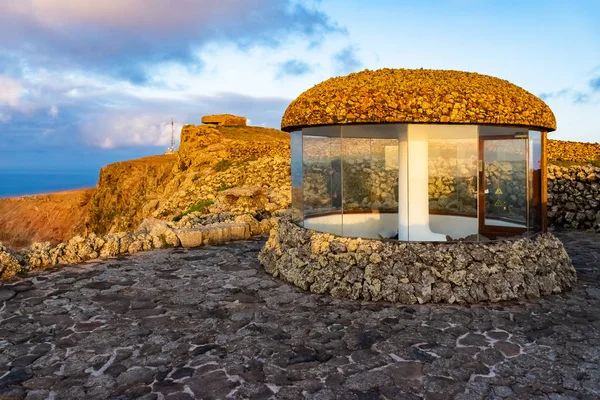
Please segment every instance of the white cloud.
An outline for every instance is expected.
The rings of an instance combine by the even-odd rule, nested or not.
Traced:
[[[170,28],[177,28],[190,24],[199,24],[227,16],[231,19],[239,19],[253,9],[260,7],[262,0],[179,0],[175,3],[171,0],[148,0],[102,1],[90,2],[78,0],[36,0],[30,1],[22,0],[20,1],[8,1],[0,3],[0,12],[19,17],[35,20],[40,24],[51,28],[60,29],[70,25],[80,25],[85,26],[90,24],[115,28],[129,28],[159,30]]]
[[[0,105],[4,104],[13,107],[18,107],[23,88],[20,82],[8,76],[4,75],[0,75]]]
[[[107,149],[120,147],[135,146],[160,146],[169,147],[171,139],[171,126],[169,118],[162,118],[157,115],[129,115],[123,114],[114,116],[109,115],[105,115],[98,118],[85,124],[82,129],[85,141],[90,145]],[[178,141],[182,125],[179,123],[175,123],[175,140]]]
[[[51,105],[50,109],[49,107],[48,115],[54,118],[58,117],[59,113],[59,108],[55,105]]]

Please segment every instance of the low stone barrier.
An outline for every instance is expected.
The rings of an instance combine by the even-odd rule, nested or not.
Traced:
[[[198,247],[202,245],[217,244],[225,243],[234,240],[241,240],[250,238],[251,232],[249,225],[245,223],[222,223],[217,225],[197,228],[187,228],[176,230],[175,233],[181,242],[181,247]]]
[[[551,234],[543,234],[532,238],[484,243],[463,242],[443,243],[420,243],[368,240],[339,237],[302,228],[294,224],[287,218],[281,218],[271,232],[270,237],[259,256],[259,260],[268,273],[310,292],[330,294],[336,297],[409,304],[435,302],[460,303],[495,302],[514,299],[532,299],[566,290],[576,282],[576,274],[568,255],[561,242]]]
[[[49,242],[35,243],[19,252],[12,251],[0,244],[0,280],[8,279],[18,274],[63,264],[74,264],[100,258],[107,258],[155,249],[175,247],[194,247],[225,243],[231,241],[248,239],[253,235],[260,235],[268,233],[272,227],[272,221],[265,219],[259,221],[250,215],[219,214],[211,217],[190,215],[182,225],[156,220],[145,220],[136,232],[125,232],[113,233],[102,236],[91,234],[85,237],[75,236],[68,241],[54,246]],[[212,223],[213,220],[221,222]]]
[[[549,164],[548,171],[548,216],[550,224],[554,226],[575,229],[595,229],[600,231],[600,168],[589,165],[563,167]]]

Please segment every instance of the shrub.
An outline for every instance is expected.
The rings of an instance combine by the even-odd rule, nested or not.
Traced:
[[[232,162],[228,159],[222,159],[224,160],[220,160],[213,168],[214,170],[218,172],[222,172],[228,170],[232,164]]]
[[[185,212],[174,217],[172,221],[177,222],[180,220],[185,216],[194,212],[202,212],[206,211],[208,207],[212,205],[215,202],[211,200],[203,200],[200,202],[195,204],[186,211]]]
[[[243,160],[239,162],[238,161],[238,166],[242,167],[248,165],[250,162],[258,160],[256,157],[248,157]]]
[[[221,184],[218,188],[217,186],[217,191],[219,192],[232,188],[232,186],[224,184]]]

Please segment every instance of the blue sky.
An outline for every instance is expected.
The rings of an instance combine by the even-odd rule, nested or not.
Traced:
[[[97,169],[102,165],[119,160],[160,153],[170,144],[170,119],[175,118],[177,128],[186,123],[200,123],[200,116],[213,113],[232,113],[248,117],[252,124],[277,128],[288,103],[306,89],[330,77],[368,68],[433,68],[472,71],[504,78],[543,98],[557,115],[558,129],[552,138],[595,142],[600,141],[600,1],[539,1],[461,0],[404,1],[320,0],[138,0],[87,2],[76,0],[0,0],[0,170],[21,169]]]

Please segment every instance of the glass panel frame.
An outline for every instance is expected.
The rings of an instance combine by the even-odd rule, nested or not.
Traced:
[[[542,135],[540,131],[529,130],[529,157],[528,168],[529,190],[529,207],[528,230],[531,232],[540,232],[543,230],[542,199]]]
[[[341,160],[341,126],[325,126],[321,127],[303,128],[303,195],[304,217],[303,227],[342,236],[342,215],[343,211],[341,204],[343,194]]]
[[[304,208],[303,161],[303,136],[302,131],[295,131],[290,133],[291,155],[291,183],[292,191],[291,195],[292,203],[292,221],[295,222],[301,226],[304,226]]]
[[[480,161],[479,174],[479,226],[480,240],[495,239],[499,237],[508,237],[522,235],[528,231],[529,195],[528,163],[529,158],[528,143],[528,129],[519,127],[479,126],[479,157]],[[498,210],[493,209],[498,206]]]
[[[343,191],[344,195],[343,204],[343,236],[382,239],[397,238],[398,223],[398,128],[394,125],[351,125],[342,127]]]
[[[460,240],[478,242],[479,227],[478,223],[479,183],[478,164],[479,150],[477,125],[433,125],[429,133],[429,159],[428,164],[430,229],[434,233],[439,233],[449,236],[452,241]]]
[[[396,238],[402,241],[444,241],[449,236],[448,240],[485,240],[543,231],[543,211],[543,133],[527,128],[477,125],[423,124],[365,124],[312,127],[291,133],[292,153],[292,213],[294,222],[306,228],[349,237]],[[495,140],[506,145],[516,138],[524,140],[525,146],[519,154],[519,160],[507,160],[519,164],[519,177],[506,176],[507,181],[519,188],[506,191],[519,198],[524,197],[525,204],[519,203],[519,212],[524,210],[525,216],[523,227],[495,226],[485,223],[485,143]],[[443,228],[432,228],[433,202],[441,197],[432,196],[431,187],[436,177],[432,165],[435,159],[446,160],[451,170],[445,183],[450,191],[444,195],[451,200],[452,205],[446,209],[447,215],[473,218],[477,225],[477,235],[453,235]],[[421,173],[416,173],[415,169],[422,170],[422,143],[425,139],[425,147],[427,195],[424,205],[429,212],[429,230],[424,228],[415,213],[421,214],[423,204],[416,204],[414,200],[419,197],[416,193],[409,193],[409,188],[421,187]],[[377,222],[366,221],[364,226],[373,225],[376,233],[363,234],[357,229],[356,214],[365,214],[359,218],[381,219],[386,212],[392,214],[392,219],[396,219],[389,231],[378,230]],[[359,200],[355,193],[364,194]],[[396,181],[395,188],[390,184],[392,180]],[[437,144],[431,144],[436,140],[442,140]]]

